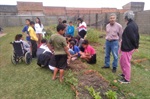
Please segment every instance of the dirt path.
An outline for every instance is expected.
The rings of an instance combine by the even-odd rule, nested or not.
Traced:
[[[110,89],[109,82],[104,79],[99,73],[93,70],[89,70],[87,65],[79,60],[75,60],[77,61],[71,62],[70,67],[71,70],[76,74],[78,81],[78,85],[73,88],[76,92],[76,97],[79,99],[93,99],[85,87],[88,86],[88,87],[92,86],[95,90],[96,92],[100,92],[101,97],[104,99],[106,99],[105,94],[104,96],[105,92],[106,92]]]
[[[5,33],[0,33],[0,37],[5,36],[7,34]]]

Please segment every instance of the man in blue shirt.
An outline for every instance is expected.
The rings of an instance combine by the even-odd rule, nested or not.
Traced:
[[[71,35],[73,38],[74,34],[74,27],[72,23],[72,20],[71,22],[70,20],[69,25],[67,29],[67,35]]]
[[[30,19],[26,19],[26,24],[23,29],[22,32],[22,33],[26,33],[26,39],[29,43],[30,41],[30,37],[28,32],[28,28],[30,24]]]

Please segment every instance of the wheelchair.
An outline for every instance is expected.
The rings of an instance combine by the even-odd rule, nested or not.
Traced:
[[[11,56],[11,62],[15,65],[21,62],[25,61],[25,62],[27,65],[31,63],[32,59],[32,57],[30,53],[30,52],[25,51],[24,46],[23,48],[23,43],[18,41],[19,42],[13,41],[15,42],[10,42],[11,45],[12,43],[13,49],[13,54]]]

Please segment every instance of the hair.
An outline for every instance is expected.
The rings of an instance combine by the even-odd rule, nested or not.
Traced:
[[[29,19],[27,19],[25,20],[30,22],[32,20]]]
[[[63,20],[60,18],[58,18],[58,20]]]
[[[69,34],[67,34],[66,36],[67,38],[71,38],[73,37]]]
[[[88,40],[84,40],[82,43],[82,44],[87,45],[89,44]]]
[[[17,34],[15,37],[15,41],[20,41],[20,39],[24,36],[21,34]]]
[[[81,38],[81,36],[77,35],[75,38],[78,40],[82,39]]]
[[[63,20],[62,23],[67,23],[67,21],[65,20]]]
[[[68,22],[71,23],[72,23],[72,21]]]
[[[60,23],[57,27],[57,32],[59,32],[61,30],[65,30],[65,26],[61,24]]]
[[[39,17],[35,17],[39,20],[38,24],[40,25],[41,28],[41,21]]]
[[[82,24],[83,20],[82,18],[81,18],[76,19],[79,21],[81,21]]]
[[[42,39],[41,42],[42,43],[47,43],[47,40],[46,39]]]
[[[124,18],[129,21],[129,20],[133,20],[135,15],[133,11],[126,11],[124,14]]]
[[[110,16],[110,17],[113,16],[116,18],[117,18],[117,15],[115,13],[111,13]]]
[[[34,25],[36,23],[34,21],[30,21],[30,25]]]
[[[72,41],[69,43],[74,46],[76,44],[74,43],[76,42]]]

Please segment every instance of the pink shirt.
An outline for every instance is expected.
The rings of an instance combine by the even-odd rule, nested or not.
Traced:
[[[116,21],[114,25],[111,25],[109,23],[106,27],[106,40],[121,40],[121,38],[123,31],[122,26],[118,23]]]
[[[84,52],[87,53],[89,53],[91,56],[97,53],[96,52],[95,50],[92,46],[88,45],[87,48],[85,48]]]

